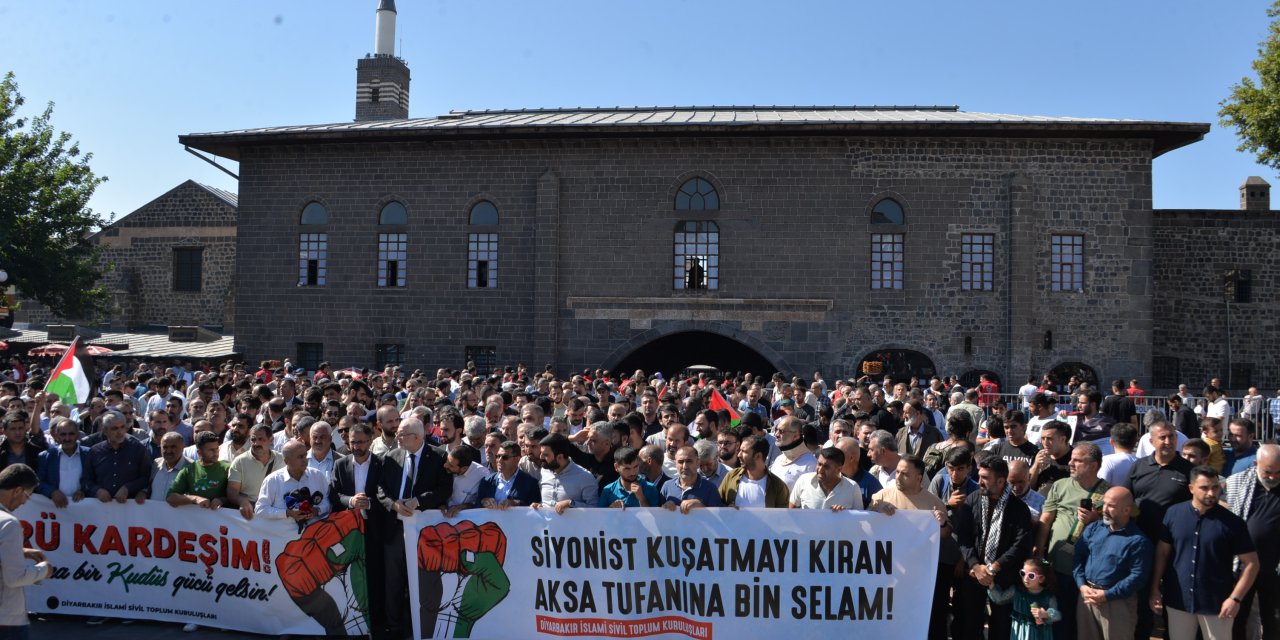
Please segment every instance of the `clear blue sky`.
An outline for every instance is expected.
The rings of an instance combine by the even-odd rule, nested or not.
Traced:
[[[786,2],[686,0],[572,1],[399,0],[398,36],[412,75],[410,116],[428,117],[456,109],[575,106],[727,104],[954,104],[966,111],[1206,122],[1215,126],[1205,140],[1155,160],[1153,201],[1158,208],[1236,208],[1239,184],[1250,174],[1276,183],[1275,174],[1238,150],[1234,132],[1217,126],[1218,104],[1249,68],[1267,28],[1265,0],[1189,2],[1178,0],[945,2],[941,0]],[[355,60],[372,50],[375,0],[0,1],[0,69],[14,71],[31,115],[47,101],[54,101],[54,126],[73,133],[98,174],[109,177],[90,203],[99,213],[124,215],[188,178],[235,191],[235,181],[183,151],[178,134],[253,127],[350,121],[353,117]]]

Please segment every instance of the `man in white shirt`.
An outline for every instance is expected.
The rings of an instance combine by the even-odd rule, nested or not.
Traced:
[[[324,474],[327,483],[332,477],[336,455],[332,447],[332,427],[326,422],[321,421],[313,424],[309,429],[310,449],[307,459],[307,464],[309,468],[317,470]]]
[[[769,468],[771,473],[783,480],[789,490],[793,489],[798,479],[803,475],[813,472],[817,466],[817,460],[805,444],[801,432],[802,422],[792,415],[781,419],[775,429],[775,435],[781,453]]]
[[[78,444],[79,430],[74,422],[68,419],[62,419],[54,422],[50,430],[57,446],[40,453],[38,465],[38,492],[51,499],[57,508],[65,508],[69,502],[80,502],[86,493],[89,448]]]
[[[1098,475],[1112,486],[1124,486],[1131,468],[1138,457],[1135,452],[1138,442],[1138,428],[1130,423],[1117,423],[1112,429],[1110,439],[1114,452],[1103,456],[1100,469]]]
[[[1026,429],[1026,440],[1039,448],[1041,441],[1041,433],[1043,426],[1058,419],[1055,414],[1056,404],[1046,393],[1036,393],[1029,400],[1030,414]]]
[[[479,506],[479,486],[482,480],[489,475],[488,469],[479,463],[477,450],[471,447],[459,447],[449,453],[444,464],[445,470],[454,476],[453,489],[446,508],[442,510],[445,516],[451,518],[464,509],[473,508]]]
[[[170,431],[164,435],[161,441],[161,457],[155,459],[150,487],[149,498],[164,501],[167,496],[169,487],[176,478],[178,472],[190,462],[183,454],[184,439],[181,434]]]
[[[1021,408],[1025,411],[1029,410],[1030,400],[1033,395],[1038,392],[1038,386],[1035,377],[1031,376],[1027,380],[1026,384],[1019,388],[1018,393],[1021,398]]]
[[[829,447],[818,451],[815,471],[799,476],[791,489],[789,507],[795,509],[829,509],[833,511],[841,511],[847,509],[863,509],[863,503],[861,493],[857,485],[841,474],[844,463],[844,453],[837,448]]]
[[[230,463],[238,456],[251,450],[251,445],[249,441],[249,433],[252,426],[252,418],[246,414],[239,414],[229,423],[226,441],[221,444],[218,459]]]
[[[302,525],[307,522],[320,519],[330,512],[330,504],[327,497],[328,485],[323,473],[307,466],[308,449],[303,443],[292,440],[284,445],[282,455],[286,468],[274,471],[266,477],[255,507],[255,515],[272,519],[291,519]],[[312,504],[308,509],[288,496],[297,496],[298,489],[304,489],[311,495],[307,500]]]

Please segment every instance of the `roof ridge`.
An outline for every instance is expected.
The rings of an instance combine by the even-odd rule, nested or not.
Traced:
[[[958,105],[697,105],[675,106],[636,106],[553,107],[505,109],[451,110],[448,114],[465,115],[483,115],[551,113],[643,112],[664,111],[711,111],[715,110],[732,111],[782,110],[793,111],[799,110],[822,111],[924,111],[959,112]]]

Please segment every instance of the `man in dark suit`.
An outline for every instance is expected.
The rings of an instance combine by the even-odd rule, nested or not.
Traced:
[[[375,499],[382,460],[371,454],[370,449],[374,436],[372,429],[366,425],[358,424],[353,417],[346,416],[339,424],[346,428],[346,443],[351,454],[340,458],[334,464],[329,493],[332,513],[350,509],[359,510],[365,519],[365,555],[368,574],[368,603],[378,603],[370,607],[369,616],[374,630],[385,626],[385,613],[380,605],[385,601],[385,594],[383,534],[387,513],[380,502]]]
[[[482,480],[478,490],[478,501],[481,506],[489,508],[505,509],[512,506],[528,506],[541,500],[541,493],[539,481],[518,468],[521,456],[519,444],[507,440],[500,447],[497,459],[497,471]]]
[[[87,483],[89,476],[89,448],[78,444],[78,432],[77,425],[69,419],[58,419],[50,429],[58,445],[40,453],[37,461],[38,490],[40,494],[50,498],[58,508],[65,507],[69,501],[78,502],[83,499],[87,492]],[[64,465],[70,472],[65,479],[61,471]]]
[[[400,638],[408,626],[404,613],[410,610],[408,599],[408,574],[405,557],[404,526],[398,516],[412,517],[415,512],[444,507],[452,492],[453,476],[444,470],[444,456],[437,450],[426,445],[424,425],[417,418],[406,418],[399,424],[396,435],[398,447],[383,456],[377,487],[377,499],[389,513],[384,531],[384,545],[387,592],[385,602],[389,637]],[[418,572],[420,583],[419,612],[423,634],[431,634],[434,630],[443,590],[440,574],[436,572]]]

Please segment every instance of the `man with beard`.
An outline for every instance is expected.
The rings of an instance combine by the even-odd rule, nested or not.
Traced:
[[[534,509],[542,508],[553,509],[558,514],[563,514],[566,509],[573,507],[577,508],[592,507],[597,504],[599,497],[599,488],[593,475],[571,460],[573,444],[561,434],[551,434],[539,441],[542,464],[540,481],[541,501],[532,505]]]
[[[1262,637],[1269,640],[1280,637],[1280,583],[1276,569],[1280,562],[1280,552],[1275,543],[1280,534],[1280,446],[1265,443],[1258,448],[1254,465],[1228,478],[1223,498],[1232,512],[1243,520],[1258,551],[1260,569],[1257,579],[1241,603],[1240,612],[1234,623],[1234,636],[1240,638],[1245,637],[1248,614],[1252,605],[1257,604],[1262,630]]]
[[[1150,427],[1150,435],[1154,453],[1135,462],[1131,468],[1125,486],[1133,495],[1138,510],[1137,523],[1144,534],[1154,545],[1158,541],[1166,511],[1174,505],[1189,499],[1191,495],[1189,491],[1191,464],[1178,455],[1176,433],[1172,425],[1164,421],[1158,421]],[[1153,617],[1147,585],[1141,585],[1138,600],[1138,622],[1135,638],[1149,638],[1153,623]]]
[[[397,448],[396,435],[401,418],[398,410],[391,406],[382,406],[376,412],[376,420],[382,434],[373,440],[370,450],[372,454],[381,456]]]
[[[234,420],[230,423],[227,435],[227,440],[220,446],[218,460],[230,463],[238,456],[250,450],[249,437],[250,429],[253,424],[253,417],[247,414],[237,414]]]
[[[1022,501],[1013,497],[1007,485],[1008,465],[1004,460],[993,456],[984,456],[978,461],[980,490],[970,495],[954,516],[957,538],[969,574],[962,579],[957,596],[956,617],[952,635],[961,638],[980,638],[987,618],[986,608],[988,589],[993,586],[1009,589],[1020,581],[1019,573],[1025,560],[1030,554],[1032,543],[1030,514]],[[1011,604],[992,604],[988,627],[990,640],[1009,640],[1011,628]]]
[[[206,431],[197,436],[196,445],[199,458],[197,462],[187,465],[180,470],[167,491],[166,500],[170,505],[175,507],[193,504],[213,510],[220,509],[226,499],[229,464],[218,459],[219,448],[218,436],[210,431]]]
[[[477,450],[468,446],[461,446],[448,453],[444,466],[445,471],[454,476],[452,492],[446,507],[442,508],[443,515],[447,518],[452,518],[465,509],[479,507],[479,485],[489,474],[487,468],[480,464]]]
[[[1072,451],[1070,443],[1071,435],[1071,428],[1063,422],[1054,421],[1043,426],[1041,443],[1043,447],[1037,454],[1031,465],[1031,482],[1034,489],[1046,494],[1050,485],[1057,480],[1070,476],[1068,467]]]
[[[741,431],[736,428],[721,429],[717,434],[715,442],[716,446],[717,456],[720,462],[731,469],[737,467],[738,463],[738,449],[740,445],[741,437]]]
[[[1174,640],[1194,640],[1199,629],[1207,640],[1230,637],[1234,621],[1241,613],[1241,605],[1259,571],[1258,554],[1245,522],[1219,503],[1221,488],[1217,470],[1203,464],[1190,470],[1192,501],[1175,505],[1166,510],[1159,535],[1149,605],[1155,611],[1165,608],[1168,612],[1170,637]],[[1237,559],[1240,568],[1237,573],[1233,566]]]
[[[718,485],[704,477],[699,473],[700,459],[696,447],[685,446],[676,451],[676,477],[665,483],[661,490],[661,506],[670,511],[678,510],[686,515],[694,508],[723,506],[718,493]],[[708,448],[708,453],[714,461],[714,453]]]
[[[1102,458],[1100,450],[1094,443],[1086,441],[1077,444],[1072,448],[1069,464],[1070,477],[1057,480],[1048,490],[1040,518],[1035,550],[1053,565],[1058,582],[1056,592],[1065,596],[1059,600],[1059,609],[1063,618],[1053,625],[1056,638],[1071,638],[1075,636],[1075,598],[1065,597],[1075,586],[1072,574],[1074,562],[1074,546],[1085,527],[1101,518],[1102,497],[1110,485],[1098,476]]]
[[[587,442],[587,451],[583,452],[575,447],[572,451],[572,459],[592,474],[596,478],[598,487],[602,490],[606,486],[615,481],[618,476],[615,452],[619,450],[620,436],[616,426],[626,424],[621,422],[597,422],[590,427]]]
[[[781,454],[770,467],[770,473],[782,479],[790,492],[800,476],[815,471],[818,460],[805,444],[801,431],[803,421],[795,416],[788,416],[780,419],[775,429],[775,435]]]
[[[1112,487],[1103,495],[1102,520],[1088,525],[1075,545],[1073,561],[1074,584],[1079,593],[1076,621],[1080,639],[1089,640],[1132,640],[1136,621],[1138,589],[1149,580],[1152,568],[1153,547],[1130,518],[1134,502],[1131,493],[1123,487]],[[1059,602],[1074,595],[1070,590],[1059,594]]]
[[[250,428],[250,450],[237,456],[232,460],[228,476],[227,493],[228,503],[239,510],[242,516],[247,520],[251,520],[255,512],[255,504],[260,494],[261,487],[265,477],[273,471],[284,467],[284,460],[280,453],[271,448],[272,438],[271,428],[265,424],[257,424]]]
[[[613,457],[618,478],[603,487],[599,494],[598,507],[604,508],[648,507],[661,505],[662,499],[656,487],[651,482],[639,476],[639,453],[633,448],[622,448],[616,450]]]
[[[548,435],[548,431],[540,426],[529,423],[521,423],[518,429],[518,443],[521,449],[522,456],[518,465],[521,470],[536,479],[540,477],[541,471],[540,441]]]
[[[766,463],[769,447],[768,441],[761,436],[753,435],[744,439],[739,448],[740,466],[729,473],[719,488],[720,498],[725,505],[741,508],[788,508],[790,491],[782,480],[769,472]]]

